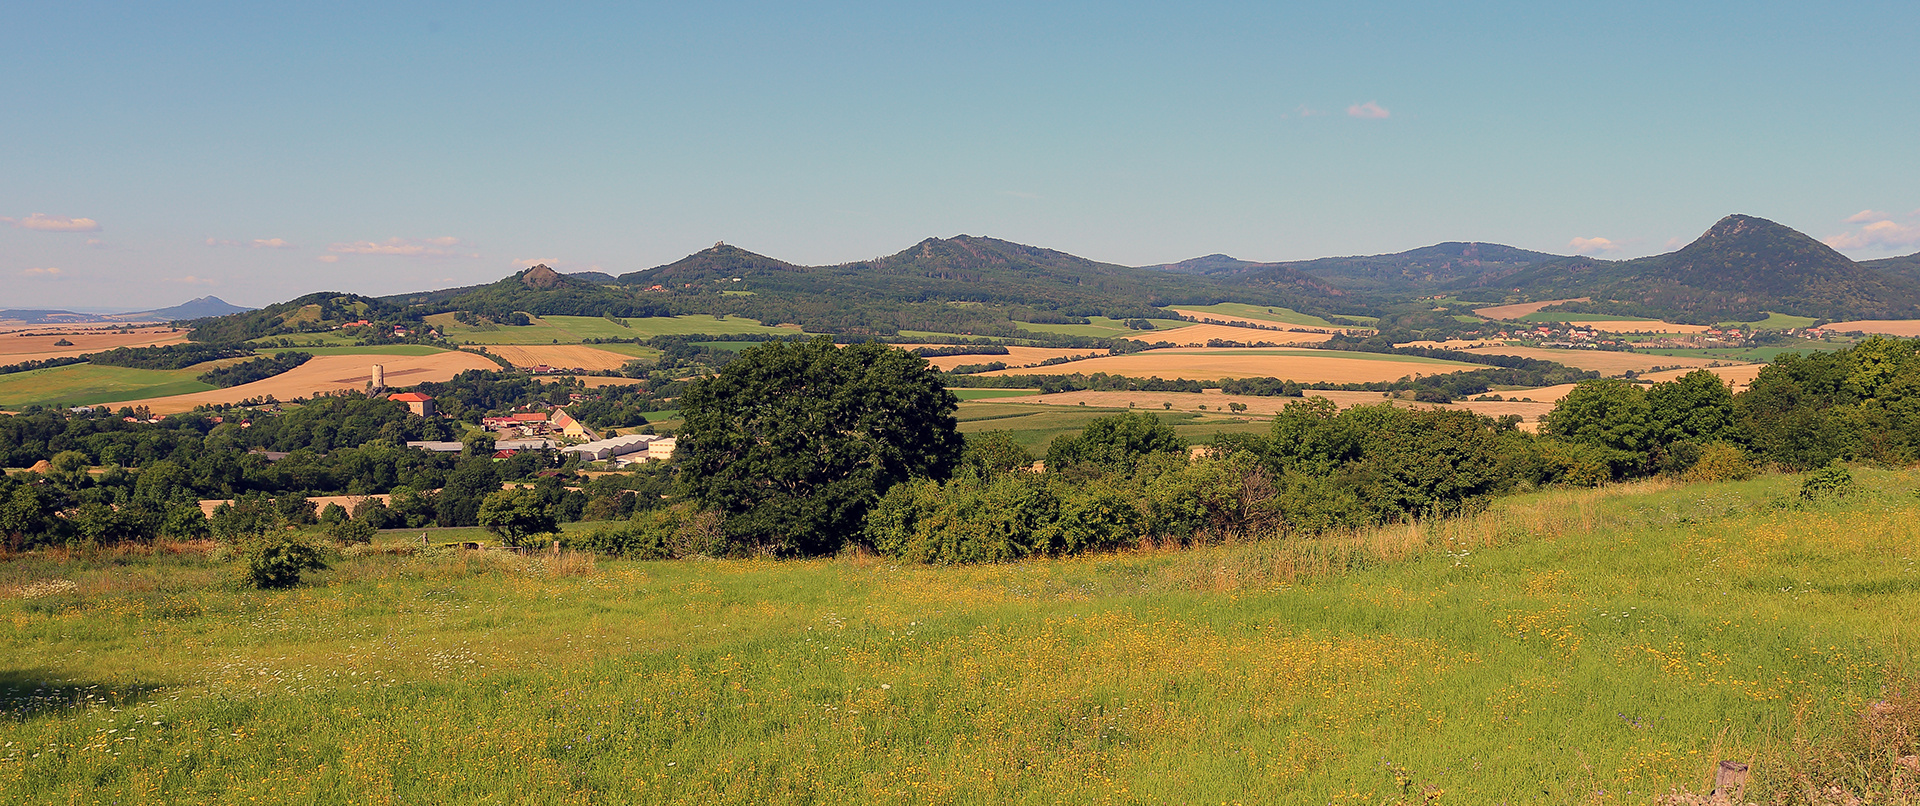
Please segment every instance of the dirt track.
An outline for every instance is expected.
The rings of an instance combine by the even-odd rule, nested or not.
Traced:
[[[156,413],[176,413],[188,411],[201,404],[231,403],[270,395],[281,401],[339,390],[362,390],[371,378],[371,365],[383,365],[387,386],[402,387],[426,381],[442,382],[467,369],[494,370],[499,367],[485,358],[471,353],[451,351],[425,356],[365,355],[319,356],[291,371],[264,380],[229,388],[166,397],[105,403],[114,410],[124,406],[146,406]]]

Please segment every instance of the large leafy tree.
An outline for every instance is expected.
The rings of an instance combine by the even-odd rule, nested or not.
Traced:
[[[1139,459],[1158,453],[1176,453],[1186,450],[1186,443],[1171,427],[1154,415],[1146,413],[1130,412],[1094,419],[1077,435],[1066,435],[1056,438],[1050,445],[1046,459],[1048,469],[1061,470],[1077,466],[1088,466],[1107,471],[1131,468]]]
[[[530,545],[532,538],[538,535],[557,533],[559,529],[553,509],[544,502],[537,490],[525,487],[497,491],[486,496],[478,511],[478,523],[490,531],[502,535],[505,545],[518,547]]]
[[[827,337],[805,342],[770,342],[744,350],[717,375],[691,384],[681,401],[684,423],[678,437],[682,485],[703,506],[727,514],[726,531],[737,548],[755,547],[787,554],[819,554],[835,551],[860,532],[867,510],[889,487],[917,476],[944,480],[956,465],[964,446],[953,415],[958,403],[922,358],[884,344],[866,343],[837,348]]]
[[[1545,430],[1551,435],[1567,441],[1634,453],[1644,452],[1651,444],[1653,422],[1645,391],[1639,387],[1618,379],[1582,381],[1576,385],[1545,418]]]

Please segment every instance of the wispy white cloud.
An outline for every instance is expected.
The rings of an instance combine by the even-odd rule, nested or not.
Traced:
[[[324,263],[337,263],[340,259],[339,255],[328,254],[317,256],[317,260]]]
[[[1345,112],[1351,117],[1366,119],[1385,119],[1391,117],[1391,112],[1372,101],[1362,104],[1350,105]]]
[[[1824,243],[1838,250],[1901,249],[1920,245],[1920,227],[1904,224],[1891,220],[1879,220],[1864,225],[1856,230],[1824,239]]]
[[[1587,255],[1595,255],[1620,251],[1621,247],[1610,239],[1603,237],[1573,237],[1568,244],[1568,248],[1576,254]]]
[[[89,218],[71,218],[59,216],[51,216],[41,213],[34,213],[26,217],[19,219],[0,217],[0,221],[11,223],[15,227],[39,231],[56,232],[89,232],[98,231],[102,228],[97,221]]]
[[[162,278],[166,282],[199,285],[212,285],[217,284],[215,280],[207,278],[202,278],[192,275],[178,277]]]
[[[104,240],[96,238],[91,238],[85,241],[86,246],[97,249],[106,248],[106,243]]]
[[[211,247],[238,247],[284,249],[294,249],[298,247],[280,238],[256,239],[245,241],[226,239],[216,239],[211,237],[204,240],[205,245]]]
[[[1824,243],[1838,250],[1904,250],[1920,244],[1920,209],[1904,215],[1867,209],[1843,219],[1846,223],[1860,225],[1845,232],[1823,239]]]
[[[329,252],[341,254],[382,255],[435,258],[456,257],[478,258],[478,254],[461,252],[455,248],[461,246],[461,240],[450,236],[422,239],[391,238],[383,242],[362,241],[334,243],[327,248]]]
[[[1304,104],[1296,109],[1294,113],[1302,117],[1307,117],[1322,116],[1327,114],[1325,111],[1316,109]]]
[[[62,278],[66,275],[65,270],[57,267],[35,267],[25,269],[19,272],[20,276],[57,279]]]

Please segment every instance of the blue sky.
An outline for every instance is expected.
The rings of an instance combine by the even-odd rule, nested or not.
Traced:
[[[255,306],[322,289],[382,294],[491,281],[538,260],[564,271],[626,272],[664,264],[720,240],[797,263],[836,263],[896,252],[928,236],[989,235],[1133,266],[1220,252],[1258,261],[1391,252],[1454,239],[1615,258],[1666,252],[1735,211],[1777,220],[1862,258],[1920,252],[1920,94],[1910,88],[1916,3],[1793,4],[1301,3],[914,3],[332,4],[293,11],[254,4],[18,3],[0,34],[0,307],[164,306],[207,294]]]

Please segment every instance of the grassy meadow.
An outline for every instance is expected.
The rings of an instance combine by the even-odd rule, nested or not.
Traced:
[[[26,555],[0,560],[0,647],[0,797],[8,802],[987,803],[1646,803],[1676,787],[1704,790],[1720,758],[1753,762],[1749,799],[1790,801],[1824,774],[1886,777],[1884,758],[1853,773],[1818,761],[1863,743],[1862,713],[1893,713],[1920,727],[1912,692],[1876,710],[1888,680],[1911,680],[1920,628],[1920,475],[1856,469],[1862,489],[1840,503],[1791,507],[1800,480],[1785,475],[1720,485],[1646,484],[1509,497],[1480,516],[1314,540],[1285,540],[977,567],[900,566],[873,560],[636,562],[392,548],[344,558],[294,591],[239,591],[208,552],[192,545],[110,555]]]
[[[1730,321],[1718,323],[1719,327],[1738,327],[1743,326],[1761,330],[1773,329],[1780,330],[1809,327],[1819,320],[1812,317],[1808,317],[1769,312],[1767,318],[1753,322]]]
[[[85,363],[0,375],[0,408],[16,409],[32,405],[57,405],[74,406],[206,391],[216,388],[196,379],[218,362],[207,363],[177,370],[153,370],[97,365]]]

